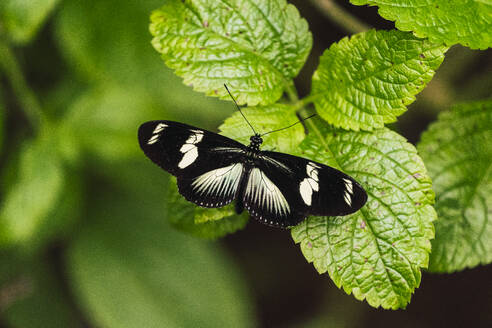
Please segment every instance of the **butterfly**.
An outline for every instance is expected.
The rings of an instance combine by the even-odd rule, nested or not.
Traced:
[[[351,177],[336,169],[312,160],[278,152],[260,150],[263,135],[258,134],[247,120],[254,132],[247,146],[222,135],[182,123],[164,120],[144,122],[137,131],[140,147],[148,158],[165,170],[177,177],[178,192],[187,200],[202,207],[213,208],[221,207],[235,201],[235,211],[239,214],[246,209],[252,218],[270,226],[283,227],[295,226],[309,215],[324,216],[338,216],[350,214],[358,210],[366,203],[367,194],[360,184]],[[245,119],[244,115],[236,102],[237,107]]]

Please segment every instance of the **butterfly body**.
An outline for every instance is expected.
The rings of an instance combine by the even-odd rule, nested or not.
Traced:
[[[248,147],[234,140],[215,133],[181,123],[170,121],[152,121],[142,124],[139,130],[139,140],[141,148],[150,159],[177,178],[178,190],[187,200],[203,207],[215,208],[224,206],[235,200],[235,211],[240,214],[245,208],[252,217],[267,225],[282,227],[287,227],[296,225],[309,215],[323,215],[330,216],[350,214],[362,207],[368,198],[364,189],[351,177],[333,168],[311,160],[278,152],[259,150],[263,140],[259,134],[252,135]]]

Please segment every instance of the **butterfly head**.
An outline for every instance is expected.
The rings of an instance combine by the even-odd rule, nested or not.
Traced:
[[[249,147],[254,150],[259,150],[261,143],[262,145],[263,140],[259,134],[256,134],[250,137],[250,143]]]

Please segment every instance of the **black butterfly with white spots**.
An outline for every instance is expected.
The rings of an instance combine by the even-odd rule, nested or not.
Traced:
[[[138,132],[140,147],[149,158],[165,170],[177,177],[178,191],[189,201],[203,207],[215,208],[224,206],[235,200],[235,209],[239,215],[245,208],[254,219],[271,226],[284,227],[295,226],[309,215],[326,216],[338,216],[350,214],[358,210],[366,203],[367,195],[363,188],[351,177],[333,168],[311,160],[283,153],[259,150],[263,141],[260,134],[256,133],[250,138],[250,144],[246,146],[230,138],[185,124],[171,121],[150,121],[141,125]]]

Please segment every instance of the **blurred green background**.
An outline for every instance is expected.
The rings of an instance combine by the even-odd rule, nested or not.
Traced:
[[[307,263],[288,232],[249,222],[245,229],[215,242],[198,240],[176,231],[167,224],[167,216],[174,215],[164,202],[169,175],[154,166],[140,151],[136,136],[137,128],[142,122],[155,119],[171,119],[213,130],[235,110],[232,104],[195,93],[168,69],[151,46],[148,26],[150,11],[161,6],[163,1],[71,0],[1,0],[0,9],[0,188],[3,213],[0,217],[0,326],[11,327],[414,327],[487,327],[492,323],[491,265],[449,275],[423,274],[422,282],[407,310],[387,311],[372,308],[337,289],[327,275],[318,275],[312,265]],[[471,51],[456,45],[447,54],[445,61],[433,80],[396,124],[391,125],[414,143],[437,114],[456,102],[488,98],[492,89],[492,51]],[[292,1],[308,22],[314,37],[313,50],[295,85],[303,96],[309,92],[309,81],[323,51],[347,33],[324,17],[308,1]],[[380,18],[374,8],[356,7],[340,2],[357,17],[378,29],[392,29],[394,25]],[[27,189],[30,199],[20,199]],[[22,78],[31,89],[23,88]],[[35,114],[40,107],[44,115]]]

